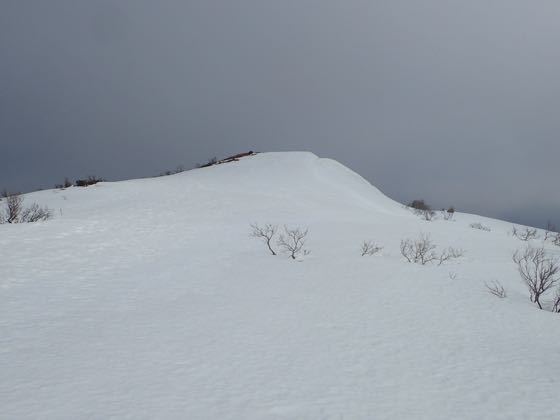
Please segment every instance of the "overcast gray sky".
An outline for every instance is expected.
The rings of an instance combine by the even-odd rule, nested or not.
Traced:
[[[559,161],[560,141],[560,2],[556,0],[407,0],[150,0],[0,0],[0,187],[23,190],[52,186],[64,180],[94,174],[113,180],[153,175],[180,164],[190,167],[209,158],[248,150],[267,151],[310,150],[321,156],[334,158],[360,173],[389,196],[402,202],[421,197],[438,207],[452,204],[461,210],[542,226],[549,219],[560,223]]]

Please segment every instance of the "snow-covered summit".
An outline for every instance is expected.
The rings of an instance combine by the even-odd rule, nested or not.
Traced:
[[[509,223],[458,213],[453,220],[424,221],[390,199],[358,175],[335,161],[302,152],[257,154],[232,162],[164,177],[99,184],[90,187],[43,191],[26,195],[25,201],[49,206],[54,212],[53,220],[36,224],[0,225],[0,408],[1,418],[353,418],[415,418],[438,419],[557,418],[557,391],[560,374],[560,316],[534,308],[511,260],[512,252],[526,244],[511,236]],[[294,261],[283,255],[271,256],[262,242],[250,236],[252,223],[308,228],[308,255]],[[440,266],[408,264],[399,252],[400,240],[428,233],[440,250],[450,246],[466,251],[463,257]],[[484,283],[496,280],[505,286],[509,297],[500,300],[486,292]],[[368,239],[384,247],[376,257],[361,257],[359,245]],[[476,221],[485,224],[490,232],[470,228]],[[549,252],[558,254],[559,247],[546,245]],[[531,242],[541,246],[542,238]]]

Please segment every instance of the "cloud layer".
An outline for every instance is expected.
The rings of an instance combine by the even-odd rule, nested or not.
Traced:
[[[114,180],[155,174],[180,164],[191,166],[210,157],[250,150],[307,150],[336,159],[353,168],[393,198],[403,201],[421,197],[437,206],[454,204],[458,209],[542,226],[549,219],[560,222],[560,195],[558,191],[558,157],[560,150],[560,54],[560,4],[556,1],[483,0],[460,1],[268,0],[112,1],[54,0],[50,2],[7,0],[0,15],[0,187],[25,190],[53,186],[67,176],[74,178],[94,173]]]

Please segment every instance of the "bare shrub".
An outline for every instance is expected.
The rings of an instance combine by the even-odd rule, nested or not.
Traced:
[[[560,246],[560,233],[558,229],[555,225],[548,221],[547,226],[547,227],[545,231],[544,241],[550,241],[555,245]]]
[[[416,263],[424,265],[432,261],[437,260],[438,256],[435,252],[436,245],[433,244],[429,236],[425,234],[421,234],[420,237],[414,240],[411,239],[401,240],[400,249],[401,253],[408,262],[412,263]]]
[[[442,212],[444,220],[449,221],[453,219],[455,212],[455,208],[452,206],[446,210],[442,210]]]
[[[251,151],[245,152],[244,152],[233,155],[227,157],[217,161],[218,164],[228,163],[233,162],[240,161],[238,160],[244,157],[256,155],[256,152],[249,150]]]
[[[300,254],[308,255],[309,251],[304,249],[305,241],[308,233],[308,229],[303,230],[298,227],[291,229],[284,225],[284,233],[280,235],[277,244],[279,247],[293,259],[296,259]]]
[[[552,312],[559,313],[560,313],[560,288],[558,288],[555,295],[554,299],[552,303],[553,304],[552,308]]]
[[[464,254],[464,250],[458,249],[452,247],[448,247],[441,253],[438,259],[438,265],[442,265],[444,263],[453,259],[461,258]]]
[[[407,240],[401,240],[400,245],[400,250],[401,254],[409,263],[416,262],[416,253],[414,247],[414,241],[410,239],[405,239]]]
[[[410,208],[413,209],[414,213],[419,216],[423,219],[427,221],[431,221],[435,218],[436,214],[430,206],[423,200],[414,200],[406,205]]]
[[[52,215],[51,211],[46,207],[40,207],[38,204],[34,203],[30,206],[26,208],[23,205],[24,198],[18,193],[14,194],[7,194],[5,205],[5,210],[0,215],[0,223],[8,223],[12,224],[21,223],[31,223],[50,219]]]
[[[533,229],[529,228],[519,229],[514,225],[512,229],[512,235],[523,241],[528,241],[532,239],[536,239],[538,236],[537,229]]]
[[[212,166],[217,164],[218,162],[218,161],[217,157],[213,157],[209,159],[208,160],[206,163],[202,164],[197,164],[198,169],[199,168],[203,168]]]
[[[478,223],[471,223],[469,226],[474,229],[482,230],[483,231],[490,232],[491,230],[490,228],[482,224],[477,222]]]
[[[429,235],[421,234],[418,239],[413,240],[411,239],[401,240],[400,251],[404,258],[409,262],[425,265],[434,261],[438,261],[438,266],[450,260],[462,257],[465,251],[451,247],[445,248],[439,256],[436,250],[436,246],[430,239]]]
[[[252,231],[251,236],[257,238],[261,239],[267,246],[272,255],[277,255],[274,249],[272,248],[271,243],[275,234],[277,231],[277,226],[271,224],[267,224],[263,227],[261,227],[257,224],[251,224]]]
[[[549,241],[553,244],[557,246],[560,246],[560,233],[554,232],[547,232],[547,236],[545,239],[545,241]]]
[[[76,180],[75,185],[79,187],[85,187],[99,183],[104,181],[105,180],[101,178],[96,176],[91,175],[87,177],[89,178]]]
[[[556,284],[558,280],[558,273],[560,268],[558,264],[558,260],[548,256],[543,248],[533,248],[529,246],[523,251],[517,250],[513,256],[513,260],[517,265],[518,271],[524,282],[528,288],[530,293],[530,300],[538,305],[539,309],[543,309],[540,298]]]
[[[68,188],[74,185],[73,184],[67,177],[63,180],[65,181],[61,184],[56,184],[55,187],[57,189],[63,189]]]
[[[20,221],[22,223],[31,223],[41,221],[45,221],[51,218],[52,214],[51,210],[46,207],[40,207],[37,203],[33,203],[30,207],[24,209],[21,214]]]
[[[409,207],[416,210],[432,210],[430,206],[423,200],[420,200],[416,199],[409,203],[408,206]]]
[[[545,232],[544,241],[546,241],[550,239],[554,234],[558,232],[558,230],[556,226],[549,221],[548,220],[547,225]]]
[[[383,247],[376,245],[374,242],[370,241],[365,241],[362,243],[361,250],[361,256],[366,256],[366,255],[370,256],[374,255],[383,249]]]
[[[163,172],[162,172],[157,176],[167,176],[184,172],[186,171],[184,165],[178,165],[175,169],[171,170],[167,170]]]
[[[19,193],[13,194],[8,194],[6,198],[5,223],[18,223],[23,206],[23,199]]]
[[[423,220],[430,221],[431,221],[435,218],[436,214],[435,211],[431,210],[415,210],[415,213],[420,216]]]
[[[197,168],[203,168],[215,165],[223,164],[227,163],[236,162],[245,157],[253,156],[259,153],[251,150],[251,151],[239,153],[234,155],[232,155],[222,159],[218,159],[217,157],[213,157],[207,160],[207,162],[203,164],[196,164]]]
[[[489,293],[500,298],[506,298],[507,294],[503,286],[497,281],[493,281],[489,284],[490,283],[485,283],[486,288]]]

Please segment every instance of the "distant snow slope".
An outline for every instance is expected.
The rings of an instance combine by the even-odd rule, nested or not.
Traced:
[[[453,221],[425,222],[387,197],[356,174],[336,162],[307,153],[265,153],[235,162],[165,177],[100,184],[91,187],[37,192],[27,195],[25,200],[54,208],[54,219],[40,224],[0,225],[0,419],[156,418],[199,419],[488,419],[560,418],[560,316],[534,308],[510,258],[513,251],[525,244],[509,235],[509,223],[458,213]],[[250,236],[250,223],[309,227],[309,255],[301,261],[269,255],[263,244]],[[406,263],[399,252],[400,240],[428,232],[439,247],[463,247],[466,257],[443,266],[422,266]],[[373,240],[385,247],[379,256],[361,258],[359,248],[363,240]],[[501,300],[485,292],[484,281],[500,280],[509,296]],[[491,233],[472,229],[468,224],[480,221],[492,229]]]

